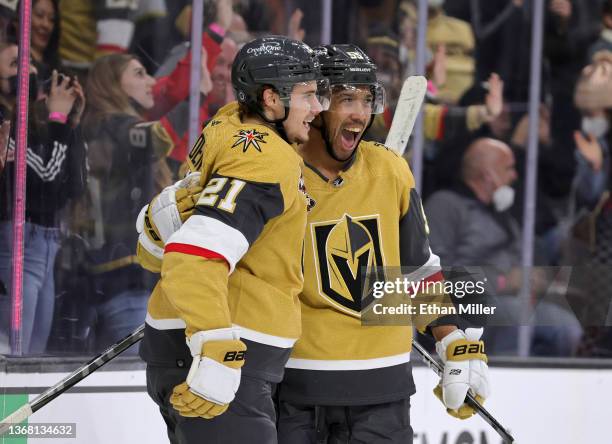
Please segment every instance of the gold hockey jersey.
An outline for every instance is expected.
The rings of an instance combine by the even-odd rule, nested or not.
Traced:
[[[430,251],[427,233],[427,226],[420,199],[414,187],[414,180],[406,161],[379,143],[361,142],[351,165],[334,180],[328,180],[314,168],[306,164],[303,174],[308,193],[315,203],[308,216],[304,254],[304,289],[300,297],[302,305],[302,335],[294,346],[280,391],[281,399],[297,403],[328,405],[365,404],[387,402],[409,396],[414,392],[410,363],[412,326],[363,326],[359,315],[363,305],[361,282],[363,270],[378,267],[412,266],[423,271],[423,278],[431,280],[441,279],[439,259]],[[422,331],[438,316],[414,318],[413,325]],[[438,299],[445,300],[446,296],[441,294]]]
[[[306,197],[301,188],[301,159],[289,145],[268,126],[240,122],[236,102],[223,107],[206,126],[189,155],[190,170],[203,172],[201,182],[204,187],[192,216],[169,238],[164,251],[161,279],[150,298],[141,355],[149,364],[166,365],[178,362],[185,366],[190,359],[184,337],[197,331],[234,326],[240,327],[242,339],[250,341],[246,370],[258,346],[274,349],[279,357],[286,356],[274,376],[267,375],[267,379],[279,379],[286,357],[301,331],[299,296],[303,281],[301,259],[307,207]],[[267,349],[268,358],[276,353]]]

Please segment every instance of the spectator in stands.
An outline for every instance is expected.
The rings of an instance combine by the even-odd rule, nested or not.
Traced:
[[[575,163],[573,153],[567,151],[568,142],[561,140],[560,136],[552,132],[551,111],[547,105],[541,103],[539,111],[538,141],[539,145],[537,172],[538,170],[536,197],[537,202],[535,228],[539,248],[535,248],[543,254],[538,260],[540,265],[557,265],[559,260],[561,239],[559,229],[559,223],[566,214],[568,207],[571,188],[571,179],[574,174]],[[512,209],[512,214],[522,224],[523,217],[527,151],[529,118],[528,114],[524,114],[514,128],[510,143],[517,161],[519,177],[516,186],[517,199],[516,204]]]
[[[58,50],[59,46],[60,24],[58,4],[58,0],[34,0],[32,4],[31,43],[31,55],[33,63],[37,70],[40,79],[49,79],[53,70],[60,68],[59,54]]]
[[[132,18],[140,0],[119,1],[72,0],[61,0],[61,28],[59,50],[63,66],[77,72],[82,80],[95,59],[104,55],[125,52],[129,48],[134,30],[134,25]]]
[[[514,200],[514,191],[511,185],[517,178],[513,153],[505,143],[489,138],[481,138],[473,142],[468,148],[462,160],[461,169],[462,182],[453,189],[439,191],[433,194],[426,203],[425,210],[429,222],[431,247],[440,257],[442,266],[479,266],[488,267],[485,272],[489,283],[496,287],[497,297],[491,300],[491,305],[497,306],[496,317],[491,318],[490,325],[520,325],[521,301],[515,297],[520,287],[520,278],[512,278],[520,275],[521,243],[518,223],[509,212]],[[535,308],[535,331],[533,345],[533,354],[560,355],[569,355],[573,353],[581,334],[580,326],[572,314],[555,305],[541,301]],[[516,353],[516,333],[513,327],[495,328],[491,326],[486,329],[491,339],[489,349],[497,353]]]
[[[171,136],[174,147],[169,157],[173,171],[178,171],[181,164],[185,162],[188,151],[189,93],[189,86],[191,55],[188,42],[184,42],[173,48],[155,74],[158,79],[154,88],[156,106],[146,114],[148,118],[156,119],[161,118],[161,123]],[[233,99],[233,92],[229,83],[230,68],[237,50],[235,42],[224,33],[232,16],[231,4],[224,4],[216,8],[219,13],[216,21],[205,27],[202,38],[202,58],[200,92],[200,111],[199,120],[203,126],[212,115],[222,106]],[[215,75],[216,83],[213,87],[211,72]]]
[[[400,42],[399,57],[400,61],[405,68],[404,76],[413,75],[416,71],[414,63],[416,52],[416,44],[418,24],[418,18],[416,6],[410,1],[404,0],[398,5],[397,18],[398,22],[397,26],[400,37]]]
[[[14,1],[0,1],[0,42],[6,42],[10,36],[14,36],[14,24],[17,17],[18,17],[17,10],[18,3]]]
[[[581,355],[612,357],[612,306],[610,297],[612,254],[610,247],[612,243],[612,177],[610,159],[612,144],[612,52],[604,51],[595,54],[593,63],[584,69],[575,91],[575,101],[582,114],[582,129],[574,133],[577,150],[577,195],[581,204],[592,210],[591,215],[587,220],[588,226],[586,232],[591,234],[587,237],[588,255],[586,260],[581,263],[587,265],[580,271],[583,279],[578,286],[585,292],[585,298],[580,304],[581,320],[587,329],[581,349]]]
[[[212,84],[212,88],[209,93],[207,98],[208,112],[208,116],[213,116],[220,108],[235,99],[231,82],[231,67],[238,50],[235,41],[230,37],[225,37],[221,45],[221,52],[216,60],[213,68],[210,74]]]
[[[98,249],[92,253],[96,264],[93,268],[95,285],[102,298],[97,308],[99,321],[96,336],[98,349],[107,346],[126,335],[142,323],[146,312],[146,303],[156,277],[139,266],[134,255],[137,238],[134,234],[133,226],[141,207],[170,182],[170,175],[161,168],[154,172],[154,165],[165,165],[164,158],[172,148],[172,140],[159,121],[145,121],[144,114],[154,107],[153,87],[156,80],[148,75],[140,62],[133,56],[125,54],[114,54],[97,59],[90,71],[87,86],[88,107],[83,126],[89,149],[89,158],[92,180],[98,184],[99,195],[92,197],[94,208],[99,208],[101,213],[95,217],[102,226],[96,231],[103,233],[103,239],[98,239]]]
[[[456,104],[465,91],[471,87],[474,81],[475,70],[474,51],[474,36],[469,23],[446,15],[443,8],[444,0],[429,0],[426,42],[432,54],[436,52],[441,45],[446,52],[446,82],[440,86],[437,96],[438,100],[450,104]]]
[[[601,21],[601,0],[548,0],[547,5],[547,13],[545,23],[544,46],[544,54],[550,74],[547,88],[552,96],[551,113],[551,132],[555,135],[558,153],[566,159],[573,160],[574,145],[573,140],[573,131],[580,128],[580,114],[574,105],[573,92],[572,86],[576,84],[582,68],[588,63],[588,49],[598,37]],[[573,169],[567,177],[573,177]]]
[[[537,202],[536,213],[536,233],[537,251],[543,253],[537,257],[539,265],[556,265],[559,259],[561,238],[560,222],[566,215],[574,166],[573,152],[568,154],[563,148],[566,144],[551,133],[550,108],[542,103],[540,110],[538,135],[539,135],[538,169],[536,195]],[[508,144],[512,149],[516,160],[518,177],[514,186],[516,191],[516,199],[511,211],[516,220],[522,224],[526,157],[527,153],[529,117],[525,112],[525,106],[517,104],[506,104],[499,116],[478,130],[462,138],[445,140],[440,149],[441,155],[435,159],[435,185],[438,189],[451,187],[460,177],[459,165],[465,150],[476,137],[492,137]],[[465,106],[481,103],[487,94],[487,89],[480,85],[475,85],[461,98],[460,105]],[[519,124],[513,124],[517,119]]]
[[[31,66],[28,138],[28,146],[26,154],[27,171],[24,240],[23,312],[21,333],[23,352],[27,354],[39,354],[45,351],[52,323],[55,297],[54,286],[54,261],[59,245],[60,212],[70,198],[78,196],[85,187],[85,149],[78,132],[74,127],[80,116],[84,102],[83,92],[77,80],[53,71],[48,97],[36,103],[37,92],[35,67]],[[0,186],[0,280],[10,289],[12,263],[15,257],[11,254],[12,242],[15,154],[15,135],[11,133],[5,169]],[[5,119],[13,122],[10,127],[15,128],[18,46],[13,43],[1,43],[0,48],[0,110]],[[0,296],[1,327],[6,329],[10,324],[10,295]]]
[[[604,0],[602,8],[602,23],[601,32],[598,40],[593,43],[589,48],[589,61],[592,61],[595,53],[606,50],[608,51],[612,51],[612,0]]]
[[[498,73],[506,82],[506,98],[510,100],[521,100],[526,98],[528,74],[528,61],[530,43],[528,2],[524,0],[480,0],[458,1],[445,1],[444,9],[448,15],[470,22],[475,39],[475,50],[476,82],[481,82],[486,80],[492,72]]]
[[[434,103],[435,98],[431,93],[424,108],[425,119],[424,123],[425,137],[429,140],[439,141],[455,138],[461,135],[475,131],[498,116],[503,110],[503,93],[504,83],[496,74],[492,74],[489,79],[489,90],[484,99],[484,103],[465,107],[448,106]],[[403,69],[399,62],[399,41],[397,36],[388,30],[373,28],[365,50],[379,68],[378,74],[379,80],[385,87],[387,107],[383,113],[376,116],[371,127],[366,134],[365,140],[373,140],[383,142],[390,126],[403,81],[402,74]]]

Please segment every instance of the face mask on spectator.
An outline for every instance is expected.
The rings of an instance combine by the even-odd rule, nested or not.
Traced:
[[[36,73],[29,73],[29,101],[31,102],[36,100],[38,96],[38,79]],[[18,75],[16,74],[11,76],[3,78],[3,79],[8,81],[9,85],[9,91],[8,95],[13,96],[17,96],[18,82]]]
[[[515,193],[514,189],[508,185],[504,185],[497,188],[494,192],[492,198],[493,203],[495,208],[497,212],[502,212],[506,210],[511,207],[514,201]]]
[[[594,117],[583,117],[582,120],[581,127],[583,132],[597,138],[603,137],[609,130],[609,122],[606,116],[598,116]]]

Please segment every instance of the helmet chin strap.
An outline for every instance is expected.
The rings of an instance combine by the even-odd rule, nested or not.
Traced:
[[[323,116],[321,116],[321,126],[317,127],[313,125],[311,125],[320,131],[325,144],[326,152],[330,157],[338,162],[342,163],[346,163],[353,159],[364,134],[365,134],[372,124],[374,119],[374,115],[371,115],[369,123],[367,125],[357,141],[356,148],[352,152],[350,156],[346,159],[341,159],[334,154],[332,142],[329,137],[328,129]]]
[[[255,110],[258,116],[268,123],[273,124],[276,130],[282,139],[286,141],[290,146],[292,142],[290,142],[286,133],[283,123],[287,118],[290,110],[288,106],[284,104],[284,116],[279,119],[268,119],[263,111],[260,106],[257,106]]]

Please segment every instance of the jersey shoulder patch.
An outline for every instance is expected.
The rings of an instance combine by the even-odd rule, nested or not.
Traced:
[[[262,151],[263,145],[267,143],[266,137],[267,139],[270,133],[266,132],[261,132],[254,128],[249,129],[239,129],[232,137],[234,138],[234,142],[231,147],[240,149],[244,154],[251,148],[261,153]]]

